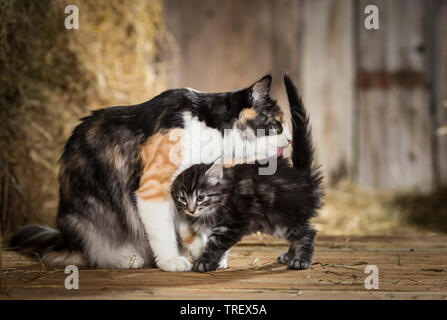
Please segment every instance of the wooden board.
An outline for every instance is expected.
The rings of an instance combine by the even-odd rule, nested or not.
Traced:
[[[4,292],[0,295],[0,299],[107,299],[111,298],[122,299],[443,299],[447,298],[447,236],[399,238],[364,237],[319,237],[313,264],[309,270],[303,271],[288,270],[276,261],[276,257],[287,248],[284,241],[265,236],[261,239],[253,236],[245,239],[231,251],[228,269],[202,274],[192,272],[184,273],[170,273],[155,269],[126,270],[80,269],[80,290],[65,290],[64,283],[66,275],[62,269],[43,268],[39,262],[8,251],[2,253],[3,267],[2,271]],[[366,265],[376,265],[379,269],[379,290],[367,290],[364,285]]]
[[[447,40],[447,1],[436,1],[433,9],[435,13],[434,24],[434,29],[433,44],[434,48],[432,65],[433,75],[434,76],[433,81],[435,97],[434,96],[435,106],[435,131],[437,128],[437,143],[438,151],[437,158],[439,169],[439,182],[447,186]],[[445,129],[438,129],[442,127]]]
[[[427,10],[426,1],[421,0],[371,1],[360,1],[358,15],[365,18],[363,11],[367,4],[377,5],[379,9],[380,30],[368,30],[363,27],[363,18],[359,22],[358,72],[357,79],[359,102],[359,110],[358,171],[357,178],[361,185],[373,188],[392,189],[406,188],[427,191],[433,187],[432,148],[430,114],[430,100],[427,88],[428,83],[426,31],[424,22],[427,18]]]
[[[300,12],[299,1],[293,0],[272,1],[266,0],[230,1],[209,0],[204,2],[195,0],[169,0],[164,3],[166,23],[177,43],[174,63],[172,67],[171,82],[171,87],[190,87],[207,92],[217,92],[234,90],[246,87],[269,72],[273,76],[272,95],[278,102],[288,112],[286,95],[283,83],[283,74],[287,73],[298,82],[299,71],[298,54],[299,38],[299,21]]]
[[[353,165],[353,141],[353,120],[355,61],[354,56],[354,38],[352,29],[353,19],[353,2],[348,0],[314,1],[302,1],[302,28],[300,33],[302,37],[299,58],[303,97],[304,103],[310,114],[318,163],[323,165],[323,170],[329,182],[334,183],[343,178],[351,176]]]

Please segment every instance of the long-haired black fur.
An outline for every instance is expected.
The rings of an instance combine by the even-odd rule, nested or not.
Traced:
[[[198,165],[190,167],[178,176],[174,182],[171,191],[180,221],[191,224],[195,230],[201,230],[210,235],[202,254],[194,263],[194,270],[204,272],[216,269],[221,265],[227,251],[245,235],[258,231],[286,238],[290,243],[289,250],[278,257],[278,261],[287,264],[287,268],[300,270],[309,268],[312,260],[316,232],[310,222],[322,205],[323,190],[321,186],[322,176],[318,169],[313,166],[313,148],[309,118],[295,86],[289,77],[285,75],[284,80],[290,105],[293,125],[292,158],[293,166],[282,156],[277,159],[277,171],[271,175],[259,175],[259,168],[266,165],[259,163],[237,165],[231,168],[226,168],[218,161],[211,165]]]

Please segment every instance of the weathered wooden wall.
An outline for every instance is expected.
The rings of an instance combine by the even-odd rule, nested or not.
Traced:
[[[433,99],[434,119],[436,128],[443,128],[437,130],[436,140],[438,151],[435,162],[439,167],[439,182],[447,185],[447,1],[436,1],[432,8],[433,16],[432,24],[434,31],[432,35],[433,51],[433,56],[431,61],[432,77],[434,95]]]
[[[430,123],[430,97],[428,89],[429,77],[427,65],[427,51],[426,28],[427,7],[425,1],[417,0],[393,1],[375,1],[361,0],[358,15],[362,15],[365,7],[369,4],[376,4],[380,10],[380,30],[368,30],[359,25],[358,67],[357,73],[359,137],[358,144],[358,181],[365,186],[390,188],[399,187],[420,187],[425,190],[431,188],[433,181],[431,132]]]
[[[447,183],[447,135],[436,135],[437,128],[447,123],[447,0],[360,0],[243,0],[165,0],[165,17],[177,44],[177,52],[172,75],[172,87],[187,86],[210,92],[235,89],[246,86],[265,73],[272,73],[274,81],[273,94],[283,106],[287,106],[282,83],[282,74],[287,71],[297,82],[311,117],[318,160],[323,166],[328,182],[334,183],[346,177],[365,187],[391,189],[411,188],[425,191],[433,189],[438,183]],[[380,30],[367,30],[364,26],[364,8],[371,3],[379,7]]]

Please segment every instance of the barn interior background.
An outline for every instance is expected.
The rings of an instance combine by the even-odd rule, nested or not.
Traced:
[[[1,186],[0,190],[1,232],[6,235],[28,221],[53,225],[58,202],[57,162],[64,144],[71,131],[91,109],[142,102],[170,87],[190,87],[209,92],[233,90],[247,85],[266,73],[273,74],[273,95],[286,107],[282,76],[285,71],[296,79],[311,117],[318,160],[323,166],[328,187],[325,207],[315,221],[322,234],[397,234],[447,232],[447,1],[433,0],[356,1],[352,0],[206,0],[94,1],[90,0],[34,1],[0,0],[0,136]],[[366,30],[364,8],[371,3],[379,7],[379,30]],[[79,6],[79,30],[66,30],[64,8],[71,4]]]

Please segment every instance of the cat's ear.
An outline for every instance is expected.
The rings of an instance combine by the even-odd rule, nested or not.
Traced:
[[[271,75],[266,75],[254,84],[249,88],[249,95],[251,106],[253,106],[257,105],[261,103],[269,96],[270,92],[271,85],[272,79]]]
[[[205,173],[205,175],[208,179],[209,182],[213,185],[217,184],[222,178],[223,176],[223,166],[221,158],[218,158],[213,164]]]

